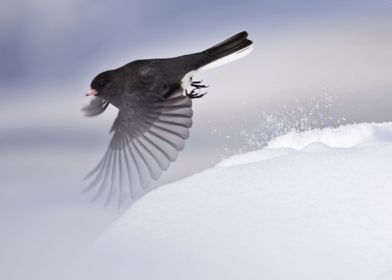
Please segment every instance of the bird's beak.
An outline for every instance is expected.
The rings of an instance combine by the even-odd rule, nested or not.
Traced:
[[[94,89],[90,89],[88,92],[87,94],[86,92],[86,96],[96,96],[98,92]]]

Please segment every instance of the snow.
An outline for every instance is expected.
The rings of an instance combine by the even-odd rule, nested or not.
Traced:
[[[102,279],[131,279],[217,279],[330,279],[359,280],[392,279],[392,123],[373,124],[364,123],[304,132],[292,132],[274,139],[263,149],[227,159],[213,168],[155,190],[144,197],[110,227],[108,231],[96,241],[95,246],[99,264],[95,268]]]

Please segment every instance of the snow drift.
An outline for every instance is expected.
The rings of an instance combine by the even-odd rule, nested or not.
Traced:
[[[148,194],[139,201],[96,242],[97,255],[101,255],[99,269],[101,278],[134,279],[315,279],[356,279],[392,279],[392,123],[376,124],[365,123],[298,133],[293,132],[272,140],[265,149],[229,158],[211,169],[166,186]]]

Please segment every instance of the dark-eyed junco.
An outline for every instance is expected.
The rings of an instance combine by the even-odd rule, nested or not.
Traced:
[[[95,116],[101,113],[111,104],[119,109],[118,115],[113,124],[111,131],[113,135],[108,149],[99,163],[88,175],[92,180],[86,190],[97,189],[94,199],[106,194],[106,203],[109,203],[114,196],[118,196],[119,206],[128,197],[132,202],[146,192],[151,181],[159,178],[162,172],[177,158],[178,152],[184,148],[185,141],[189,136],[189,130],[192,124],[192,99],[201,97],[205,94],[199,91],[205,87],[201,82],[193,81],[192,77],[195,72],[217,66],[238,59],[251,51],[253,42],[247,39],[248,34],[244,31],[235,35],[216,45],[201,52],[170,58],[137,60],[116,69],[103,72],[96,76],[91,83],[91,88],[87,95],[93,97],[90,103],[82,109],[86,116]]]

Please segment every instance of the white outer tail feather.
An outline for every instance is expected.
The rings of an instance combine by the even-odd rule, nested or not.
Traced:
[[[190,87],[191,85],[193,75],[197,72],[206,70],[221,66],[222,65],[232,62],[241,58],[247,55],[253,51],[253,44],[236,52],[221,58],[203,66],[195,70],[193,70],[189,72],[182,78],[181,82],[181,86],[184,90]]]
[[[202,71],[210,69],[229,63],[239,59],[249,54],[253,49],[253,44],[249,46],[236,52],[229,55],[221,58],[212,62],[197,69],[196,71]]]

